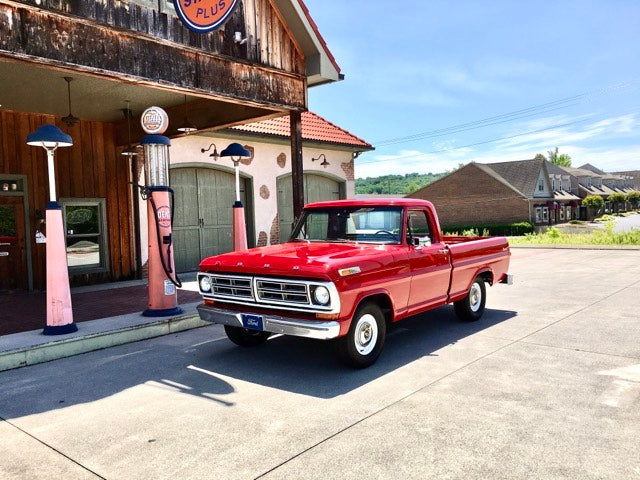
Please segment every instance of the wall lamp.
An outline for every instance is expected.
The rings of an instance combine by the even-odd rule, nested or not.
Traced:
[[[218,153],[216,145],[213,143],[211,143],[208,148],[201,148],[201,153],[205,153],[208,152],[212,146],[214,150],[213,151],[209,156],[214,158],[215,161],[217,161],[220,155]]]
[[[312,158],[312,162],[322,159],[323,161],[319,164],[322,166],[326,168],[326,167],[331,164],[327,161],[325,154],[321,154],[316,158]]]

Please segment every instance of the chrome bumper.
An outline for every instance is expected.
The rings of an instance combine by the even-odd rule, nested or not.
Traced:
[[[291,318],[268,314],[259,314],[263,319],[263,330],[268,332],[323,340],[335,338],[339,335],[340,329],[340,324],[335,321],[314,321]],[[201,303],[197,308],[200,318],[205,321],[213,323],[238,327],[243,327],[241,312],[208,306]]]

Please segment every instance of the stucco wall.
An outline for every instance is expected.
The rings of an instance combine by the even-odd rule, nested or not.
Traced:
[[[218,153],[231,143],[236,142],[253,148],[254,155],[250,162],[241,163],[240,174],[253,182],[253,193],[255,242],[257,246],[261,231],[266,235],[266,244],[271,243],[270,232],[277,214],[277,177],[291,173],[291,145],[276,139],[272,143],[246,136],[231,137],[226,135],[217,137],[190,135],[172,140],[170,150],[171,166],[189,164],[195,166],[209,166],[233,172],[233,164],[230,158],[221,157],[216,161],[209,156],[213,149],[203,154],[200,150],[208,148],[211,143],[215,143]],[[327,176],[341,182],[346,182],[346,198],[353,198],[355,193],[354,172],[351,150],[339,150],[332,147],[303,145],[303,171]],[[142,265],[147,262],[146,204],[141,202],[141,223]],[[325,154],[329,166],[320,166],[321,160],[313,162],[320,154]]]

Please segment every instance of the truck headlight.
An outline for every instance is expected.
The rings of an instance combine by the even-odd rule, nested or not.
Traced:
[[[199,286],[201,291],[204,292],[210,292],[211,290],[211,280],[209,276],[201,276],[199,282]]]
[[[314,298],[317,303],[321,305],[328,305],[330,301],[330,295],[329,291],[326,287],[322,286],[317,286],[314,291]]]

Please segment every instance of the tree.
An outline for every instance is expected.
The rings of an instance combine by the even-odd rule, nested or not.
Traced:
[[[612,204],[614,212],[617,212],[620,204],[624,204],[626,200],[626,195],[622,193],[617,193],[610,194],[608,198],[608,199]]]
[[[538,153],[534,158],[534,160],[546,160],[546,158],[544,154]]]
[[[604,205],[604,201],[602,197],[598,195],[589,195],[583,199],[582,202],[582,206],[590,207],[595,208],[602,208]]]
[[[640,204],[640,192],[634,191],[635,192],[630,192],[627,196],[627,201],[631,204],[633,208],[637,208]]]
[[[558,147],[555,147],[555,150],[548,150],[548,160],[553,164],[562,167],[571,167],[571,157],[567,154],[559,154]]]

